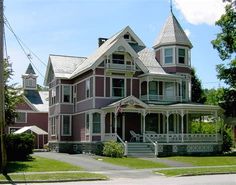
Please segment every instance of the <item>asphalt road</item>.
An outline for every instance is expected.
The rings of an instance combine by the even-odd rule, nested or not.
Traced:
[[[121,185],[146,185],[144,184],[153,185],[236,185],[236,177],[235,173],[230,175],[206,175],[202,176],[182,177],[171,177],[157,176],[138,178],[116,178],[106,181],[98,181],[76,182],[72,182],[64,183],[66,182],[60,183],[51,183],[51,185],[65,185],[63,184],[70,185]]]

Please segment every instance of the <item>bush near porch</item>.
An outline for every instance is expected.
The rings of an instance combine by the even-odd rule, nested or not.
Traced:
[[[123,157],[124,153],[124,150],[122,144],[119,143],[115,141],[107,141],[109,142],[105,142],[103,150],[103,155],[107,156],[108,157],[120,158]]]

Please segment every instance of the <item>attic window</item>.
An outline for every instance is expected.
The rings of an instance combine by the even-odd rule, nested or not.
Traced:
[[[114,64],[124,64],[124,55],[120,54],[113,54],[112,56],[112,60]]]
[[[125,34],[124,36],[124,40],[125,39],[129,40],[130,39],[130,35],[129,34]]]

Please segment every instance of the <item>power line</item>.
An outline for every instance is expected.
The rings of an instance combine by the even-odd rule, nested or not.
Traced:
[[[27,58],[34,67],[41,77],[44,78],[44,74],[43,76],[42,73],[41,73],[33,62],[30,54],[26,52],[24,46],[35,56],[36,56],[37,59],[45,66],[47,65],[33,52],[24,44],[23,43],[20,39],[16,34],[9,23],[5,16],[4,15],[5,23],[6,27],[11,31],[19,45],[20,45],[20,47]]]

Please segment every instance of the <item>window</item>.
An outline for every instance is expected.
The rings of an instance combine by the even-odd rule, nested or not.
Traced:
[[[182,98],[185,99],[186,99],[186,81],[182,81]]]
[[[124,55],[120,54],[113,54],[112,56],[112,60],[114,64],[124,64]]]
[[[86,98],[89,98],[90,96],[90,79],[87,79],[86,82]]]
[[[51,120],[51,135],[55,135],[56,133],[55,119],[55,117],[52,117]]]
[[[101,131],[100,115],[99,113],[93,113],[93,133],[100,133]]]
[[[52,88],[51,93],[51,105],[52,105],[56,103],[56,88]]]
[[[71,87],[69,86],[63,86],[63,102],[68,103],[70,103],[71,99]]]
[[[166,82],[165,85],[165,95],[168,100],[168,98],[172,99],[174,96],[174,83],[172,82]]]
[[[178,49],[178,62],[182,64],[186,63],[185,62],[185,49]]]
[[[89,128],[89,114],[86,114],[86,126],[85,130],[86,128],[85,133],[88,134],[90,129]]]
[[[66,136],[70,136],[71,134],[71,117],[68,115],[63,115],[63,131],[62,135]]]
[[[149,94],[153,95],[157,95],[157,82],[153,81],[152,80],[149,84]]]
[[[17,112],[17,116],[15,120],[16,123],[26,123],[27,122],[26,119],[26,112]]]
[[[188,51],[188,65],[191,65],[191,52],[189,48]]]
[[[129,40],[130,39],[130,35],[129,34],[125,34],[124,36],[124,40],[125,39]]]
[[[165,64],[169,64],[173,63],[173,48],[167,48],[164,50]]]
[[[21,128],[17,127],[9,127],[9,133],[11,134],[15,132]]]
[[[115,97],[124,97],[124,79],[112,79],[112,96]]]
[[[25,82],[25,87],[34,88],[36,87],[36,84],[35,79],[29,78],[30,79],[26,79]]]

